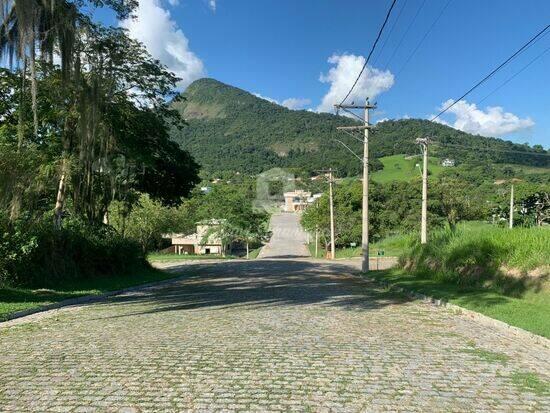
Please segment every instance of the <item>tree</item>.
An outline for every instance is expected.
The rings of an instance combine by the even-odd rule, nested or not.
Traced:
[[[37,49],[42,57],[35,56],[32,61],[34,85],[43,91],[32,104],[35,116],[40,118],[40,125],[34,125],[34,138],[18,139],[18,151],[35,142],[48,150],[59,151],[50,160],[59,170],[54,212],[56,226],[60,228],[69,198],[73,213],[84,216],[89,222],[98,223],[107,220],[106,214],[110,201],[132,199],[131,192],[135,190],[145,192],[167,204],[177,204],[198,181],[198,166],[187,152],[183,151],[169,139],[169,129],[183,127],[179,114],[168,107],[167,98],[174,96],[174,86],[178,79],[163,66],[149,55],[141,44],[129,38],[123,29],[97,25],[79,11],[86,4],[111,7],[120,17],[129,15],[137,2],[120,0],[60,2],[45,2],[27,0],[7,3],[0,48],[3,54],[23,61]],[[26,112],[25,70],[14,75],[16,80],[12,83],[21,98],[7,96],[11,111],[19,114],[16,127],[19,136],[26,135],[28,121],[20,116]],[[14,220],[20,208],[22,191],[19,186],[13,186],[12,215]],[[61,54],[61,68],[52,65],[47,56],[55,51]],[[53,17],[62,19],[48,32]],[[37,39],[45,38],[44,42],[28,42],[27,36]],[[47,107],[51,115],[41,110],[41,106]],[[71,29],[61,29],[67,24]]]
[[[482,219],[487,215],[486,206],[476,195],[473,187],[465,181],[453,178],[441,177],[432,187],[429,198],[431,201],[429,205],[429,209],[439,215],[445,217],[451,231],[454,231],[458,222],[464,220],[469,220]]]
[[[125,213],[123,204],[119,202],[114,202],[111,206],[111,223],[115,229],[129,238],[136,241],[141,247],[144,253],[151,251],[155,247],[159,245],[163,234],[170,231],[173,226],[173,211],[168,207],[163,206],[160,202],[151,199],[148,195],[144,194],[139,197],[138,201],[129,213]]]

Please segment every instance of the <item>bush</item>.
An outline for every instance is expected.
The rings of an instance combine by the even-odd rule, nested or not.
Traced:
[[[125,274],[130,270],[147,265],[143,254],[137,243],[124,238],[109,226],[92,226],[75,219],[65,219],[63,228],[59,230],[53,228],[52,221],[48,219],[38,223],[31,224],[22,220],[10,225],[5,219],[1,222],[2,237],[0,243],[0,286],[18,286],[41,287],[57,285],[63,281],[104,276]]]
[[[505,292],[510,289],[527,288],[531,284],[543,282],[547,278],[550,264],[550,228],[521,228],[507,229],[469,223],[458,227],[455,232],[448,230],[433,231],[427,244],[422,246],[417,239],[411,242],[401,258],[401,266],[415,275],[446,281],[469,287],[493,287]]]

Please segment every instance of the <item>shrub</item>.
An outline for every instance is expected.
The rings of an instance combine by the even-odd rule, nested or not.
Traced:
[[[548,276],[548,266],[550,266],[550,228],[521,228],[507,229],[469,223],[465,225],[460,225],[456,231],[445,230],[433,231],[428,244],[422,245],[417,239],[410,242],[400,260],[401,266],[416,275],[450,282],[469,287],[493,287],[505,291],[524,289],[536,281],[540,283]],[[536,277],[530,276],[531,271],[539,269]]]
[[[114,229],[108,226],[92,226],[76,219],[69,218],[64,221],[64,227],[59,230],[53,228],[51,219],[32,224],[24,221],[18,221],[10,225],[4,220],[2,224],[2,237],[0,245],[0,284],[6,286],[20,286],[43,287],[57,285],[63,281],[127,273],[133,269],[146,265],[145,257],[137,244],[120,236]]]

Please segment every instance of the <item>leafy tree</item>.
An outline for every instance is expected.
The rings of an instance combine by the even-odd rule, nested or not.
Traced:
[[[432,202],[429,207],[432,211],[446,219],[450,229],[454,231],[458,222],[464,220],[470,220],[483,219],[487,214],[487,208],[475,195],[474,188],[469,184],[464,181],[451,178],[441,178],[432,188],[430,195]]]
[[[160,245],[161,239],[163,234],[169,232],[173,226],[173,211],[168,207],[163,206],[160,202],[152,199],[147,195],[143,193],[140,197],[138,202],[127,215],[125,212],[124,207],[120,202],[114,202],[111,206],[111,223],[114,227],[118,231],[139,244],[143,252],[145,253]]]

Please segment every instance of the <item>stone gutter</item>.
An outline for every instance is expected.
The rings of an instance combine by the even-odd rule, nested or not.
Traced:
[[[518,337],[530,339],[546,348],[550,349],[550,340],[542,336],[530,332],[520,328],[482,314],[451,303],[445,300],[437,298],[398,286],[389,282],[383,281],[369,277],[363,273],[359,272],[355,276],[363,279],[367,279],[392,291],[403,294],[411,298],[418,299],[433,305],[449,309],[456,314],[459,314],[479,322],[489,327],[496,328],[500,330],[504,330]]]

